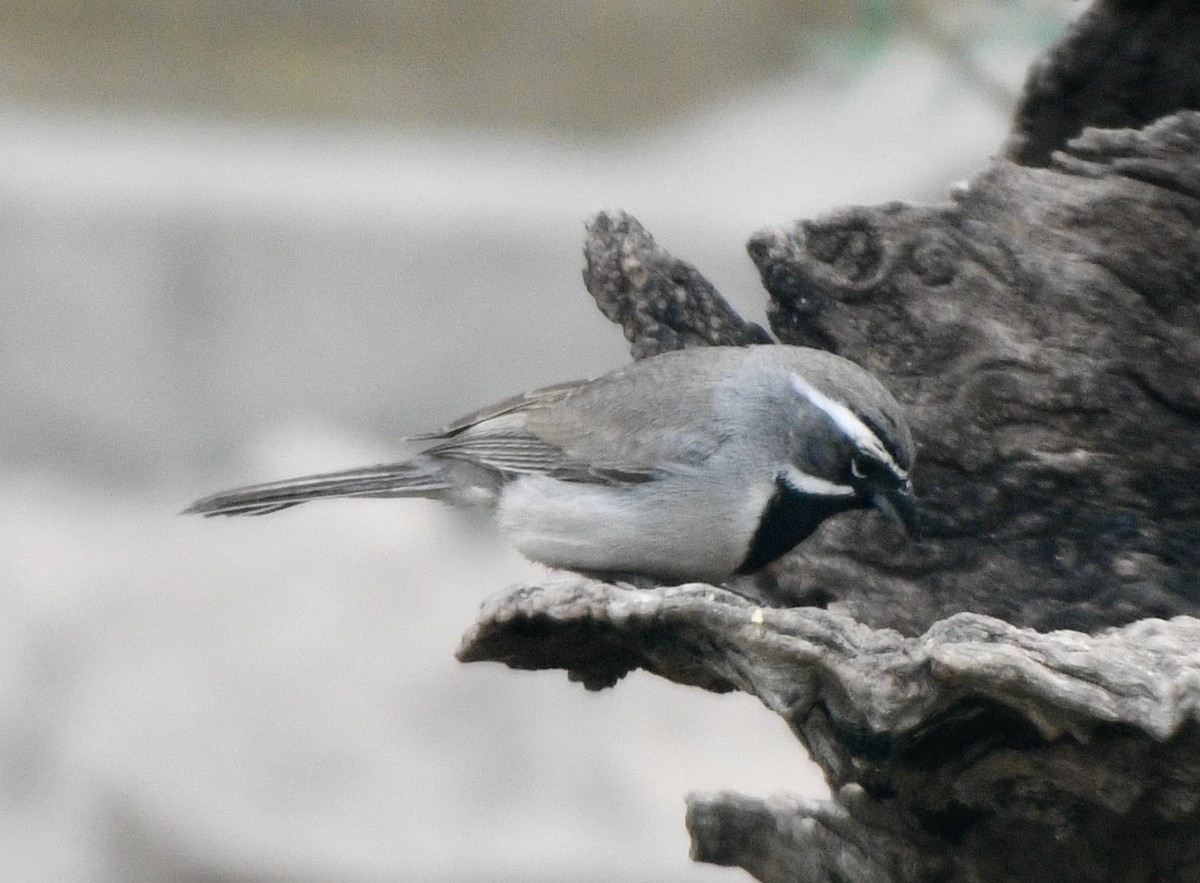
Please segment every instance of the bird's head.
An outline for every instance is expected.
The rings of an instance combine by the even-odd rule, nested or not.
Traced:
[[[836,385],[825,383],[825,391],[795,373],[789,379],[797,399],[797,430],[793,435],[792,458],[781,478],[794,490],[826,502],[833,512],[845,509],[874,507],[914,535],[919,527],[910,473],[913,462],[913,441],[901,408],[886,389],[862,369],[843,373]]]

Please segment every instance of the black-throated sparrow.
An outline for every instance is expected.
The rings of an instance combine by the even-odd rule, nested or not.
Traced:
[[[209,515],[266,514],[317,498],[418,496],[493,508],[502,533],[525,556],[554,567],[609,577],[641,577],[664,583],[719,582],[758,570],[792,549],[830,516],[851,509],[875,506],[912,528],[916,521],[909,473],[914,459],[911,436],[898,402],[874,377],[852,362],[824,351],[783,345],[697,347],[646,358],[592,380],[563,384],[520,395],[469,415],[421,438],[434,444],[407,461],[255,485],[204,497],[184,511]]]

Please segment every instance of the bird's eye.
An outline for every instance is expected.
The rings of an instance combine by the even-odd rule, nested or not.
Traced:
[[[851,459],[850,465],[850,469],[852,476],[858,479],[863,479],[867,477],[867,472],[865,465],[859,457],[855,457]]]

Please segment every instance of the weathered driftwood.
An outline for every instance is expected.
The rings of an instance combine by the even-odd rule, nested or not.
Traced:
[[[716,692],[743,689],[783,716],[828,775],[835,801],[695,795],[689,799],[688,823],[697,860],[744,867],[761,880],[866,883],[937,880],[1005,881],[1200,880],[1200,619],[1146,620],[1091,636],[1069,630],[1045,634],[973,614],[951,616],[917,639],[863,625],[844,615],[814,608],[767,609],[726,590],[700,585],[638,590],[573,577],[558,582],[510,590],[489,602],[458,653],[463,661],[496,660],[518,668],[562,668],[590,688],[609,686],[633,667]]]
[[[910,414],[918,450],[917,489],[927,533],[922,541],[906,544],[877,519],[852,518],[833,523],[782,567],[777,580],[801,598],[820,591],[862,621],[915,634],[944,616],[966,610],[995,615],[1017,624],[1090,630],[1145,617],[1200,613],[1200,319],[1195,292],[1200,290],[1200,115],[1190,112],[1166,118],[1141,131],[1088,130],[1044,170],[999,161],[960,189],[948,206],[863,208],[756,234],[749,247],[770,292],[772,326],[783,340],[835,349],[885,377]]]
[[[909,411],[918,447],[916,481],[926,532],[913,542],[869,512],[835,518],[750,587],[769,607],[723,589],[699,585],[642,591],[577,578],[511,590],[491,602],[459,652],[463,660],[498,660],[518,668],[563,668],[592,689],[610,685],[634,667],[712,691],[745,690],[785,717],[830,779],[833,801],[693,795],[688,818],[696,859],[744,867],[763,881],[1154,881],[1200,880],[1200,621],[1200,512],[1200,114],[1185,109],[1200,105],[1200,3],[1100,0],[1032,73],[1007,153],[938,206],[854,208],[755,234],[748,247],[770,295],[769,322],[779,340],[839,351],[883,377]],[[604,314],[622,325],[637,357],[680,346],[761,343],[766,332],[739,318],[694,267],[667,254],[633,218],[613,212],[590,223],[585,281]],[[1080,131],[1087,122],[1132,127]]]
[[[942,206],[858,208],[756,234],[748,246],[771,295],[770,324],[781,340],[839,351],[885,378],[909,412],[918,448],[916,484],[926,530],[912,543],[870,512],[835,519],[769,574],[766,593],[780,603],[834,603],[865,623],[917,633],[944,616],[969,609],[1023,625],[1092,629],[1148,617],[1200,612],[1200,342],[1200,317],[1192,291],[1200,289],[1200,115],[1185,112],[1138,132],[1089,130],[1043,170],[999,160]],[[748,343],[761,339],[762,329],[739,320],[692,267],[667,255],[628,215],[601,215],[589,225],[587,282],[608,316],[619,317],[639,356],[686,343]]]
[[[1141,128],[1162,117],[1185,109],[1200,110],[1200,65],[1196,56],[1200,40],[1200,10],[1194,0],[1098,0],[1070,26],[1054,48],[1031,67],[1005,150],[1006,157],[1023,165],[1046,166],[1054,153],[1088,127],[1113,128]]]
[[[584,281],[604,317],[620,325],[631,345],[632,356],[637,359],[660,352],[700,345],[743,345],[773,342],[769,334],[756,324],[743,321],[696,268],[663,250],[636,220],[622,212],[596,214],[587,224]]]

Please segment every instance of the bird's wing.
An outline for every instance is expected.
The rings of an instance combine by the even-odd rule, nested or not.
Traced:
[[[532,434],[561,448],[573,460],[616,471],[652,469],[660,471],[689,470],[706,461],[738,431],[722,403],[731,387],[737,385],[737,365],[744,354],[735,347],[684,350],[633,363],[579,387],[569,396],[528,413],[525,426]]]
[[[707,458],[721,441],[722,430],[715,416],[711,382],[725,370],[712,364],[711,354],[700,360],[683,351],[670,358],[635,363],[596,379],[562,384],[519,395],[464,416],[437,432],[416,438],[437,442],[425,452],[434,457],[464,460],[508,474],[544,474],[565,480],[605,484],[627,484],[648,481],[676,468],[695,466]],[[713,378],[696,376],[708,372]]]
[[[439,442],[426,452],[434,456],[462,459],[510,474],[542,473],[566,480],[607,484],[627,484],[647,481],[679,469],[689,469],[704,461],[729,438],[734,428],[721,421],[714,391],[729,375],[726,354],[706,353],[702,359],[687,351],[637,363],[595,379],[559,385],[518,396],[468,415],[427,438]]]
[[[506,415],[523,412],[532,408],[544,407],[571,394],[589,382],[588,380],[567,382],[519,394],[469,413],[455,420],[436,431],[410,436],[409,441],[426,441],[447,439],[477,427],[486,422]]]
[[[526,423],[531,412],[553,406],[586,385],[589,381],[573,381],[520,394],[470,413],[448,424],[438,431],[410,437],[414,441],[436,441],[425,453],[436,458],[462,460],[507,474],[545,474],[569,480],[608,482],[615,478],[598,472],[593,475],[590,464],[576,462],[558,445],[528,430]],[[646,476],[630,474],[625,480],[646,480]]]
[[[612,464],[581,459],[560,446],[530,431],[526,425],[526,409],[502,413],[463,427],[454,434],[427,450],[425,454],[438,458],[462,460],[510,475],[543,474],[562,480],[614,485],[644,482],[656,477],[656,469],[649,465],[627,464],[622,467]]]

